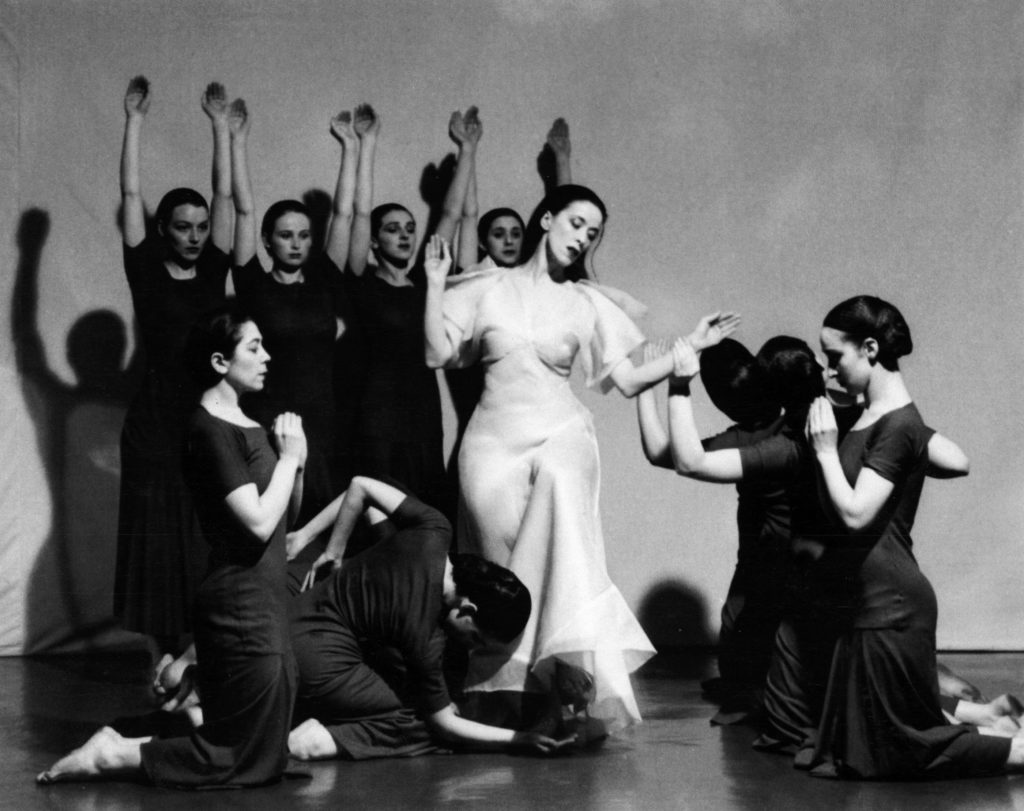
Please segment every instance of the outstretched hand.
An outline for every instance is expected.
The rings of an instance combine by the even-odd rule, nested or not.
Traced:
[[[564,118],[560,117],[555,119],[547,135],[546,140],[548,145],[556,155],[560,154],[568,158],[571,154],[571,144],[569,132],[569,126]]]
[[[248,133],[250,124],[250,120],[246,104],[244,99],[238,98],[231,102],[227,117],[229,129],[233,136],[244,135]]]
[[[211,82],[207,86],[201,100],[201,105],[203,110],[210,119],[215,122],[220,121],[226,121],[228,114],[229,106],[226,91],[223,85],[218,82]]]
[[[700,370],[699,359],[697,352],[689,341],[684,338],[677,338],[672,346],[673,364],[672,381],[681,382],[687,382],[698,375]]]
[[[304,592],[312,588],[320,578],[320,573],[324,566],[331,566],[329,574],[342,568],[342,561],[333,555],[323,552],[313,563],[310,569],[305,576],[301,585],[300,591]]]
[[[372,106],[366,103],[361,103],[355,108],[354,113],[353,126],[356,133],[359,138],[363,138],[369,135],[375,135],[379,132],[380,126],[380,118]]]
[[[330,122],[330,131],[334,137],[347,147],[353,145],[357,142],[357,136],[353,125],[353,121],[351,112],[347,110],[342,110],[333,117]]]
[[[130,80],[124,99],[124,110],[129,117],[138,116],[144,116],[148,111],[150,103],[150,83],[144,75],[137,75]]]
[[[428,283],[439,285],[443,285],[451,267],[452,259],[448,242],[435,233],[431,238],[427,246],[425,255],[424,268]]]
[[[738,328],[741,322],[741,317],[737,313],[720,311],[702,317],[688,338],[695,351],[699,352],[716,345]]]
[[[816,454],[836,452],[838,443],[838,430],[832,406],[826,397],[820,396],[813,401],[809,410],[805,430],[806,436]]]

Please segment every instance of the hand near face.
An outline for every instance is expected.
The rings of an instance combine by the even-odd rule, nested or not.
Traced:
[[[702,317],[689,337],[694,349],[698,352],[718,344],[723,339],[733,333],[740,325],[741,319],[738,314],[730,312],[716,312]]]
[[[306,438],[302,426],[302,418],[298,415],[290,412],[286,412],[276,416],[272,428],[277,449],[281,457],[294,457],[297,461],[300,468],[304,464],[307,456],[307,447]]]
[[[808,415],[805,431],[807,438],[816,454],[836,452],[838,443],[838,430],[831,404],[825,397],[818,397],[812,402]]]
[[[150,85],[147,78],[139,74],[130,80],[124,99],[124,107],[127,117],[142,117],[148,112],[150,101]]]
[[[228,111],[227,119],[230,132],[232,136],[244,136],[249,132],[250,120],[246,104],[244,100],[240,98],[232,101]]]
[[[356,107],[354,113],[353,126],[356,133],[359,138],[363,138],[369,135],[375,135],[379,132],[380,126],[380,119],[374,109],[370,104],[362,103]]]
[[[226,120],[229,108],[226,91],[223,85],[218,82],[212,82],[208,84],[201,100],[201,105],[204,112],[214,122]]]
[[[547,135],[546,141],[548,145],[556,155],[562,155],[569,158],[571,152],[571,143],[569,133],[569,126],[564,118],[558,117],[553,123]]]
[[[424,268],[429,284],[443,285],[451,267],[452,259],[448,242],[440,237],[435,233],[428,243],[425,256]]]
[[[353,127],[351,111],[343,110],[330,119],[330,131],[333,136],[346,147],[355,145],[357,142],[357,136]]]
[[[688,381],[699,374],[700,368],[698,355],[690,342],[683,338],[677,338],[672,347],[673,363],[672,379],[676,381]]]

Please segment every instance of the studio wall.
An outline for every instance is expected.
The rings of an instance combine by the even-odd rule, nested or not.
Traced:
[[[383,119],[377,162],[376,199],[404,201],[422,223],[427,213],[420,182],[453,148],[445,130],[450,110],[478,104],[485,128],[477,162],[481,209],[507,204],[527,215],[543,193],[535,162],[551,120],[564,115],[572,129],[574,179],[602,193],[612,214],[595,262],[600,281],[627,290],[650,307],[643,328],[655,338],[686,332],[701,314],[726,307],[744,315],[740,339],[753,349],[778,332],[816,341],[821,318],[834,303],[855,293],[872,292],[900,305],[913,331],[915,351],[902,366],[926,421],[961,444],[973,461],[968,479],[928,483],[914,530],[915,550],[940,599],[939,646],[957,649],[1024,648],[1024,602],[1019,573],[1024,533],[1024,461],[1017,405],[1024,400],[1021,262],[1024,159],[1024,12],[1018,2],[787,0],[393,0],[175,0],[0,0],[0,288],[2,299],[0,361],[0,654],[131,644],[109,617],[116,521],[117,438],[132,379],[132,314],[117,224],[118,168],[125,84],[138,73],[151,79],[154,96],[143,134],[143,190],[150,209],[172,186],[191,185],[209,194],[210,135],[198,101],[207,81],[218,80],[247,102],[253,117],[250,158],[259,214],[275,199],[333,190],[339,152],[327,129],[332,114],[371,101]],[[602,508],[610,574],[660,645],[703,644],[713,639],[735,556],[735,490],[687,481],[647,464],[641,453],[633,404],[617,395],[584,394],[595,416],[602,457]],[[68,361],[69,347],[116,352],[116,341],[80,326],[106,310],[129,336],[124,356],[106,359],[125,371],[94,386]],[[698,421],[709,433],[726,425],[699,393]]]

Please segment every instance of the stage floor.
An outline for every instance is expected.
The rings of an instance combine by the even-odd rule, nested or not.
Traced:
[[[657,657],[635,679],[645,722],[626,736],[613,739],[598,750],[549,759],[499,754],[441,755],[402,760],[294,764],[294,770],[310,775],[268,788],[204,793],[178,792],[139,784],[110,782],[36,787],[33,776],[92,733],[106,719],[147,711],[146,659],[139,655],[0,659],[0,807],[11,809],[167,809],[207,807],[249,809],[360,808],[617,809],[965,809],[1024,809],[1024,777],[914,783],[851,783],[816,779],[792,769],[787,758],[757,753],[750,748],[753,732],[744,727],[715,728],[707,724],[714,708],[701,698],[700,681],[713,673],[713,659],[706,653]],[[945,654],[940,659],[991,696],[1004,692],[1024,693],[1024,654]]]

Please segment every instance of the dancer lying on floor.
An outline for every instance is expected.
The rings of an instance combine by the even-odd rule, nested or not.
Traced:
[[[485,725],[461,718],[446,689],[442,663],[446,634],[471,649],[491,640],[506,645],[519,637],[529,617],[532,602],[526,587],[509,570],[472,555],[448,556],[452,529],[441,513],[393,486],[367,477],[355,477],[345,494],[333,504],[337,517],[328,547],[311,569],[306,591],[291,602],[292,641],[301,677],[295,719],[304,719],[289,735],[289,752],[299,759],[347,758],[354,759],[422,754],[444,746],[483,748],[520,748],[547,755],[572,741]],[[362,515],[389,535],[342,565],[345,545]],[[333,568],[326,578],[312,586],[321,570]],[[299,545],[294,543],[288,552],[297,554]]]

